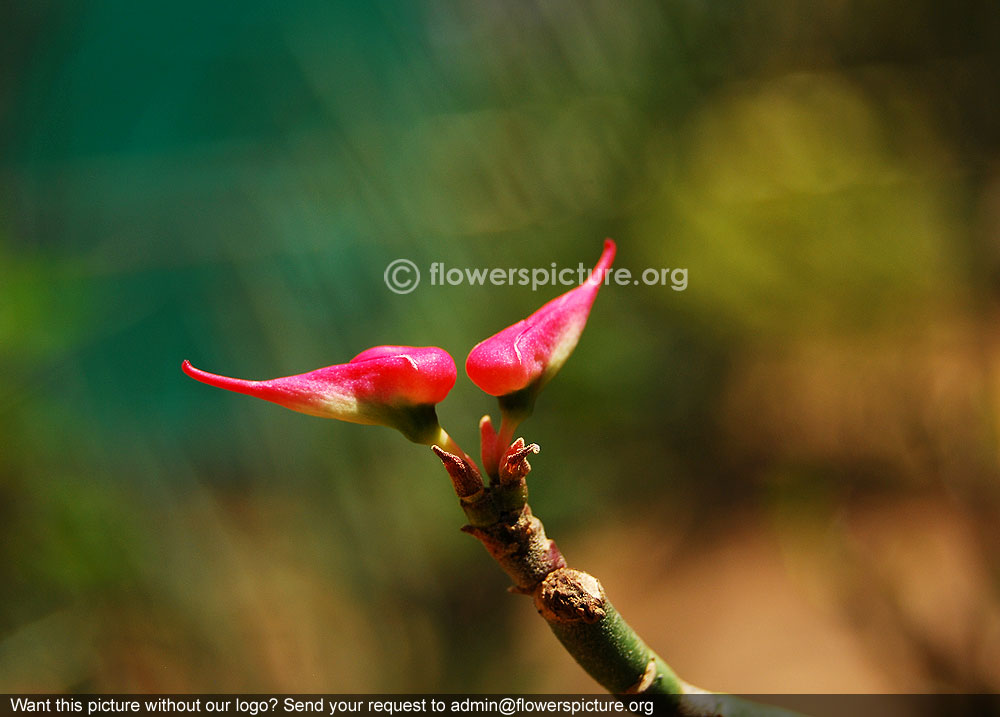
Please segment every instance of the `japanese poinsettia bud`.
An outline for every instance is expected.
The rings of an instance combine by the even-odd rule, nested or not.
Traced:
[[[501,404],[513,408],[520,406],[521,412],[530,413],[534,395],[561,367],[575,348],[585,325],[595,298],[615,255],[617,245],[609,238],[597,265],[583,284],[550,301],[528,317],[508,327],[474,347],[467,358],[466,369],[470,378],[479,388],[492,395],[501,397]]]
[[[434,347],[378,346],[362,352],[347,363],[326,367],[304,374],[259,381],[237,379],[212,374],[195,368],[186,360],[183,364],[183,371],[193,378],[206,384],[260,398],[306,414],[361,424],[385,425],[398,429],[411,441],[428,444],[440,440],[441,433],[434,406],[446,397],[456,380],[456,367],[450,355],[442,349]]]

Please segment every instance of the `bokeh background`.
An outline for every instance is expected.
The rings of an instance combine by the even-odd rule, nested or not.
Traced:
[[[206,387],[181,375],[180,360],[225,374],[262,379],[340,362],[375,344],[442,345],[461,363],[471,346],[562,291],[548,288],[422,285],[404,297],[383,286],[383,269],[395,258],[465,268],[593,265],[606,235],[619,241],[618,267],[687,267],[687,291],[658,286],[605,287],[576,353],[546,390],[523,433],[543,446],[531,478],[532,504],[573,564],[598,576],[623,614],[687,681],[712,689],[749,692],[1000,691],[1000,102],[1000,7],[994,0],[635,2],[548,0],[474,4],[451,1],[11,2],[0,13],[0,691],[590,691],[595,689],[475,541],[457,532],[463,521],[445,475],[430,453],[389,430],[323,421]],[[448,430],[473,451],[478,418],[496,406],[462,375],[439,412]]]

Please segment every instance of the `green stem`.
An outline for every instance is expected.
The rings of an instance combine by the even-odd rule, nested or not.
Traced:
[[[476,465],[472,459],[442,427],[438,427],[438,435],[431,440],[427,442],[427,445],[437,444],[445,450],[464,459],[469,464],[473,466]]]
[[[721,717],[790,717],[793,713],[773,706],[760,704],[727,695],[708,693],[682,681],[663,659],[653,651],[625,621],[607,598],[599,581],[589,574],[568,568],[560,568],[553,571],[539,584],[534,593],[536,608],[567,651],[589,675],[610,692],[616,694],[637,694],[662,699],[678,713],[690,717],[717,715]]]
[[[611,693],[653,696],[666,700],[673,710],[690,717],[713,715],[729,717],[779,717],[793,714],[784,710],[698,689],[682,681],[665,661],[654,652],[625,621],[607,598],[599,581],[587,573],[569,568],[555,543],[546,537],[544,527],[526,503],[527,491],[521,484],[514,504],[506,504],[515,494],[499,485],[486,487],[477,502],[493,506],[495,521],[491,523],[470,515],[472,523],[463,529],[481,541],[489,553],[512,579],[514,592],[532,595],[538,611],[567,651],[591,677]]]
[[[599,581],[588,573],[568,568],[561,568],[550,573],[534,591],[535,605],[556,636],[581,666],[601,685],[613,693],[683,694],[683,684],[670,668],[650,649],[624,620],[606,597]]]
[[[501,424],[496,442],[501,456],[513,440],[514,433],[522,420],[519,418],[511,417],[509,414],[501,412]]]
[[[651,650],[608,600],[599,581],[587,573],[567,567],[565,559],[527,503],[527,486],[524,478],[530,469],[526,456],[538,451],[536,445],[522,452],[520,464],[504,466],[498,481],[486,487],[479,480],[475,491],[469,492],[467,471],[475,466],[442,430],[441,437],[458,455],[444,454],[437,446],[433,447],[455,480],[456,491],[471,523],[462,529],[477,538],[512,580],[514,592],[533,596],[536,608],[563,646],[588,674],[611,693],[639,695],[663,699],[673,712],[690,717],[714,715],[729,717],[775,717],[792,715],[786,710],[700,690],[682,681],[663,659]]]

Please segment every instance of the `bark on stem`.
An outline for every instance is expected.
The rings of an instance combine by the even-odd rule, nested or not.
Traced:
[[[519,512],[502,512],[498,521],[488,526],[467,525],[462,530],[477,538],[512,580],[514,592],[532,595],[538,612],[570,654],[600,684],[611,693],[683,695],[685,685],[673,672],[639,637],[614,608],[597,579],[586,573],[566,567],[565,560],[555,543],[547,538],[542,524],[525,503]],[[484,492],[483,499],[500,504],[506,497],[498,487]],[[476,506],[477,516],[482,513],[482,506]]]
[[[462,529],[477,538],[513,581],[512,591],[532,596],[537,610],[569,653],[591,677],[611,693],[641,695],[663,699],[672,712],[686,716],[763,717],[789,716],[794,714],[772,706],[758,704],[726,695],[709,693],[686,683],[651,649],[625,621],[607,598],[599,581],[587,573],[569,568],[554,541],[548,539],[541,521],[534,516],[527,502],[527,490],[524,476],[529,469],[526,458],[529,450],[521,458],[525,464],[509,468],[505,481],[498,481],[473,496],[463,496],[460,503],[471,523]]]
[[[624,620],[606,597],[600,582],[588,573],[568,568],[560,568],[549,574],[534,591],[534,601],[539,613],[548,623],[553,632],[567,650],[590,675],[610,692],[638,694],[683,694],[683,684],[673,672],[641,639]]]

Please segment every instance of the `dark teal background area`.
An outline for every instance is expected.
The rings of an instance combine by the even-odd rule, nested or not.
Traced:
[[[432,261],[463,269],[593,265],[607,236],[617,239],[619,268],[688,268],[690,285],[604,287],[579,346],[521,430],[542,446],[531,477],[532,505],[573,563],[596,572],[625,616],[692,683],[736,692],[997,690],[1000,631],[997,433],[1000,402],[997,278],[1000,267],[1000,13],[995,2],[515,2],[488,4],[429,2],[7,3],[0,19],[0,691],[565,691],[594,689],[476,543],[458,532],[463,517],[434,456],[388,429],[324,421],[200,385],[180,373],[182,359],[221,374],[263,379],[341,363],[374,344],[441,345],[459,364],[459,382],[438,412],[448,431],[475,454],[478,417],[497,408],[461,370],[470,347],[564,291],[562,287],[428,285]],[[410,295],[389,292],[382,273],[398,257],[416,262],[424,280]]]

